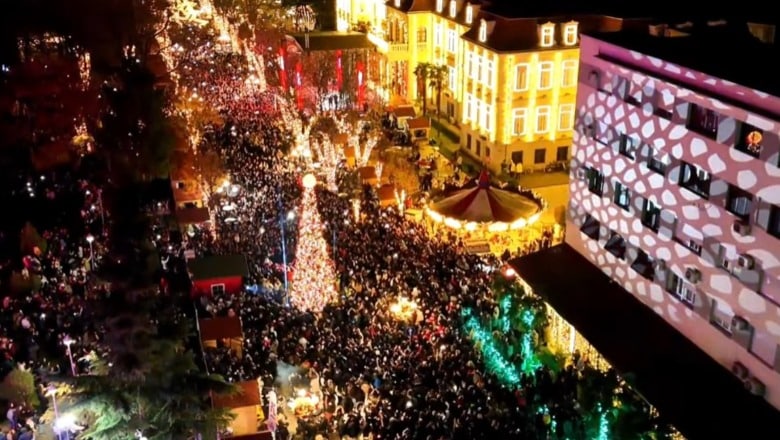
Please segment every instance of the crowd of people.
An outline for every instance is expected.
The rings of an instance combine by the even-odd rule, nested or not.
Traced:
[[[47,400],[44,387],[50,375],[78,373],[82,367],[78,359],[92,348],[97,339],[97,329],[93,327],[84,306],[92,297],[102,292],[101,287],[94,284],[90,274],[99,264],[106,241],[101,191],[88,177],[72,171],[59,171],[5,176],[5,183],[10,190],[4,202],[18,207],[18,215],[10,215],[4,229],[20,225],[21,216],[34,221],[23,224],[16,243],[14,231],[3,231],[2,245],[5,255],[13,256],[20,252],[23,258],[4,261],[1,268],[3,280],[8,280],[2,301],[0,320],[0,347],[3,357],[0,372],[4,378],[17,369],[32,372],[39,386],[36,392],[39,401]],[[9,402],[5,436],[10,439],[30,439],[38,420],[35,409],[28,405],[34,399],[17,397]]]
[[[240,316],[245,339],[239,356],[229,345],[205,349],[209,369],[235,382],[260,379],[265,386],[288,390],[298,376],[321,401],[318,411],[294,419],[296,438],[364,438],[413,439],[548,438],[551,418],[572,410],[575,369],[554,376],[545,367],[525,378],[519,390],[504,388],[484,371],[468,335],[463,332],[460,311],[464,306],[490,317],[498,307],[488,286],[502,263],[498,258],[470,255],[456,235],[434,236],[424,227],[391,210],[381,209],[372,191],[363,192],[360,221],[344,221],[352,211],[351,201],[323,188],[317,189],[318,209],[327,229],[321,232],[332,239],[340,298],[318,314],[292,309],[271,292],[279,293],[286,275],[283,264],[295,260],[296,202],[300,196],[301,164],[278,154],[294,136],[288,115],[262,99],[244,99],[241,89],[246,72],[235,66],[241,58],[212,54],[207,68],[193,66],[191,83],[207,85],[198,93],[219,112],[225,125],[206,129],[203,141],[224,156],[234,191],[211,199],[216,216],[215,232],[186,244],[198,254],[244,254],[250,263],[249,284],[261,286],[241,294],[199,298],[200,316]],[[390,311],[387,304],[403,296],[418,304],[422,319],[399,321]],[[283,228],[286,240],[284,257],[281,247]],[[286,428],[277,433],[283,438]]]

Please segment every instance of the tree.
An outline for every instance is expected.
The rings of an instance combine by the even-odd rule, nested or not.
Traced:
[[[47,241],[40,235],[38,231],[30,222],[26,222],[21,231],[20,238],[20,251],[26,255],[35,253],[37,248],[40,254],[45,254],[47,249]]]
[[[436,92],[436,107],[437,117],[440,121],[441,109],[441,97],[443,89],[447,86],[448,73],[447,66],[443,65],[439,65],[429,64],[427,73],[428,81],[428,86]]]
[[[312,104],[317,108],[321,108],[324,101],[331,91],[334,74],[336,67],[336,62],[332,53],[328,51],[312,51],[302,54],[302,71],[305,78],[301,89],[308,88],[311,93]],[[302,91],[299,89],[298,94]]]
[[[428,75],[430,71],[430,63],[418,63],[413,72],[417,79],[417,89],[418,99],[421,99],[422,103],[422,111],[423,115],[427,114],[427,95]]]
[[[171,304],[159,298],[128,290],[112,293],[112,299],[103,300],[98,308],[108,306],[101,352],[92,358],[88,373],[72,379],[73,391],[63,403],[63,407],[79,415],[86,429],[79,434],[79,439],[100,440],[134,440],[137,429],[153,440],[193,438],[196,433],[214,433],[229,422],[231,416],[223,410],[212,408],[209,403],[210,394],[235,393],[235,388],[218,376],[199,372],[193,353],[184,347],[186,335],[185,317]]]
[[[0,399],[23,405],[29,408],[36,408],[40,403],[35,384],[35,379],[32,373],[27,369],[22,366],[15,368],[5,377],[0,385]]]

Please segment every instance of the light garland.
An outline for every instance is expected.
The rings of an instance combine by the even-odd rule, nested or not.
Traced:
[[[597,403],[597,412],[599,416],[599,428],[596,440],[610,440],[610,430],[609,421],[607,418],[607,412],[603,410],[601,403]]]
[[[400,297],[398,300],[390,305],[389,309],[393,317],[398,321],[409,322],[413,321],[417,318],[418,306],[416,302],[410,300],[405,297]]]
[[[290,288],[290,298],[293,305],[300,309],[315,312],[319,312],[329,303],[337,299],[336,282],[336,274],[323,234],[324,227],[319,214],[313,188],[304,188],[300,211],[299,234],[296,251],[296,260],[293,266],[293,278]]]
[[[489,372],[495,375],[501,383],[506,386],[515,387],[520,383],[521,378],[520,373],[514,364],[508,361],[501,352],[496,343],[492,333],[489,329],[485,329],[474,315],[472,310],[468,308],[464,308],[461,313],[467,317],[464,327],[474,341],[480,348],[483,355],[485,364]]]

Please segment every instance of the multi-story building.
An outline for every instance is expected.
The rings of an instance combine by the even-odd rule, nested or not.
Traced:
[[[739,35],[713,23],[685,34],[663,26],[651,27],[651,31],[589,34],[581,37],[573,156],[570,189],[571,196],[565,242],[712,357],[744,381],[747,388],[780,409],[780,109],[780,87],[772,70],[753,66],[756,60],[779,59],[777,49],[752,39],[746,31]],[[723,58],[724,44],[739,49]]]
[[[596,15],[553,16],[519,11],[499,11],[480,1],[454,0],[389,0],[382,12],[373,0],[337,0],[337,14],[341,28],[355,27],[360,23],[372,23],[367,28],[369,38],[384,56],[379,68],[381,81],[373,87],[387,102],[399,97],[415,102],[422,95],[419,88],[429,86],[414,74],[417,66],[426,63],[446,67],[446,76],[440,97],[434,90],[428,90],[429,108],[435,109],[441,117],[459,132],[461,149],[494,170],[514,164],[522,164],[524,170],[543,168],[551,162],[568,161],[572,135],[578,66],[579,31],[620,29],[626,23],[621,19]],[[383,17],[368,19],[365,11],[377,11]]]

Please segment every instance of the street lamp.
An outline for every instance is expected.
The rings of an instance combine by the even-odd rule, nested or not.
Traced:
[[[71,368],[72,376],[77,376],[76,367],[72,354],[71,345],[76,341],[70,337],[66,335],[62,342],[66,347],[66,351],[69,358],[70,366]]]
[[[86,236],[86,240],[88,243],[90,247],[90,259],[89,257],[90,265],[90,271],[94,269],[94,252],[93,243],[95,239],[96,238],[92,235],[90,234]]]
[[[289,296],[288,269],[286,246],[286,221],[292,221],[295,217],[295,212],[291,210],[285,216],[282,204],[281,192],[278,192],[277,202],[279,213],[279,219],[281,235],[281,245],[283,269],[284,303],[289,306],[290,299]]]
[[[52,404],[54,415],[54,420],[52,425],[56,424],[56,422],[59,418],[59,414],[58,409],[56,398],[57,388],[53,385],[48,385],[45,395],[52,398]],[[59,432],[55,432],[56,437],[58,440],[62,438],[61,437]]]

